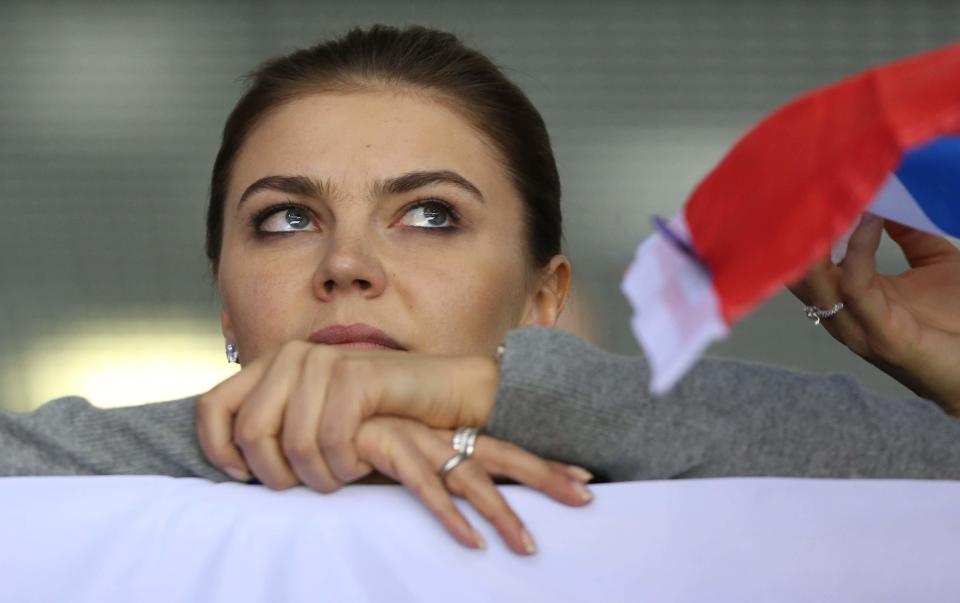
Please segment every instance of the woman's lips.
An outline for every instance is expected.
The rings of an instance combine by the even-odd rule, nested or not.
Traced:
[[[328,344],[338,347],[353,349],[376,350],[394,350],[398,349],[371,342],[351,342],[347,343]]]
[[[349,325],[333,325],[317,331],[310,336],[308,340],[314,343],[359,349],[380,349],[405,350],[405,348],[381,330],[363,323],[356,323]]]

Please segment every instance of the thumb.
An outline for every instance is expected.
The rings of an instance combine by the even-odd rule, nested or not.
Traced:
[[[887,222],[885,227],[888,234],[897,244],[901,248],[908,263],[913,268],[940,262],[946,257],[952,257],[960,258],[960,251],[949,241],[945,238],[894,222]]]

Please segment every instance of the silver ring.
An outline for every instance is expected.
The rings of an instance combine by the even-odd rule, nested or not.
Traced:
[[[829,309],[823,309],[813,305],[808,305],[804,306],[805,313],[808,319],[812,321],[814,325],[820,325],[821,319],[833,317],[844,308],[844,302],[839,302]]]
[[[439,473],[439,479],[444,480],[447,475],[462,462],[468,458],[462,452],[457,452],[454,456],[450,457],[445,463]]]
[[[474,453],[476,444],[480,429],[475,427],[461,427],[456,430],[453,435],[452,442],[453,449],[467,458],[472,457]]]

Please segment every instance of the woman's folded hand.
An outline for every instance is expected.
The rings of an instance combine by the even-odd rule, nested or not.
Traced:
[[[302,484],[325,493],[369,475],[374,469],[412,489],[460,543],[470,546],[481,545],[476,534],[453,504],[451,494],[465,498],[495,526],[513,551],[530,552],[532,540],[495,487],[492,477],[503,477],[539,490],[561,502],[580,506],[591,499],[584,485],[591,477],[582,469],[549,462],[508,443],[485,436],[479,437],[475,454],[441,480],[439,470],[454,453],[451,443],[452,429],[463,426],[483,427],[491,411],[497,386],[496,362],[483,357],[426,355],[402,352],[346,350],[303,342],[290,342],[275,354],[257,359],[204,395],[197,402],[197,426],[200,445],[210,462],[241,481],[252,475],[271,488],[280,489]]]
[[[868,215],[850,237],[846,258],[836,267],[827,259],[814,267],[803,280],[790,287],[793,293],[806,304],[829,308],[839,301],[844,301],[845,309],[821,323],[832,335],[856,353],[883,370],[921,396],[936,402],[948,412],[960,416],[960,251],[948,240],[891,222],[885,224],[886,231],[902,250],[910,268],[897,276],[877,274],[875,257],[884,227],[884,220]]]
[[[484,548],[483,540],[453,503],[451,494],[465,499],[494,526],[512,551],[522,554],[535,553],[533,538],[496,488],[493,477],[505,478],[539,490],[558,501],[573,506],[585,505],[592,497],[584,484],[592,477],[582,469],[546,461],[512,444],[484,436],[478,438],[474,455],[461,463],[442,480],[438,475],[439,469],[451,455],[451,431],[430,428],[415,420],[392,417],[375,417],[364,422],[359,433],[357,445],[361,455],[381,473],[405,485],[419,498],[457,540],[466,546]]]

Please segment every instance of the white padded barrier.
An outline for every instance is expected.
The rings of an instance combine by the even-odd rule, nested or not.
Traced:
[[[0,600],[18,602],[195,601],[199,603],[258,601],[412,602],[591,601],[748,601],[805,602],[960,601],[960,482],[873,480],[724,479],[636,482],[592,486],[597,499],[582,509],[564,507],[520,486],[505,486],[501,489],[536,537],[540,553],[528,559],[509,553],[491,528],[466,505],[460,505],[489,542],[486,552],[460,548],[409,493],[399,486],[350,486],[331,496],[300,488],[276,493],[263,487],[161,477],[120,477],[0,478]]]

